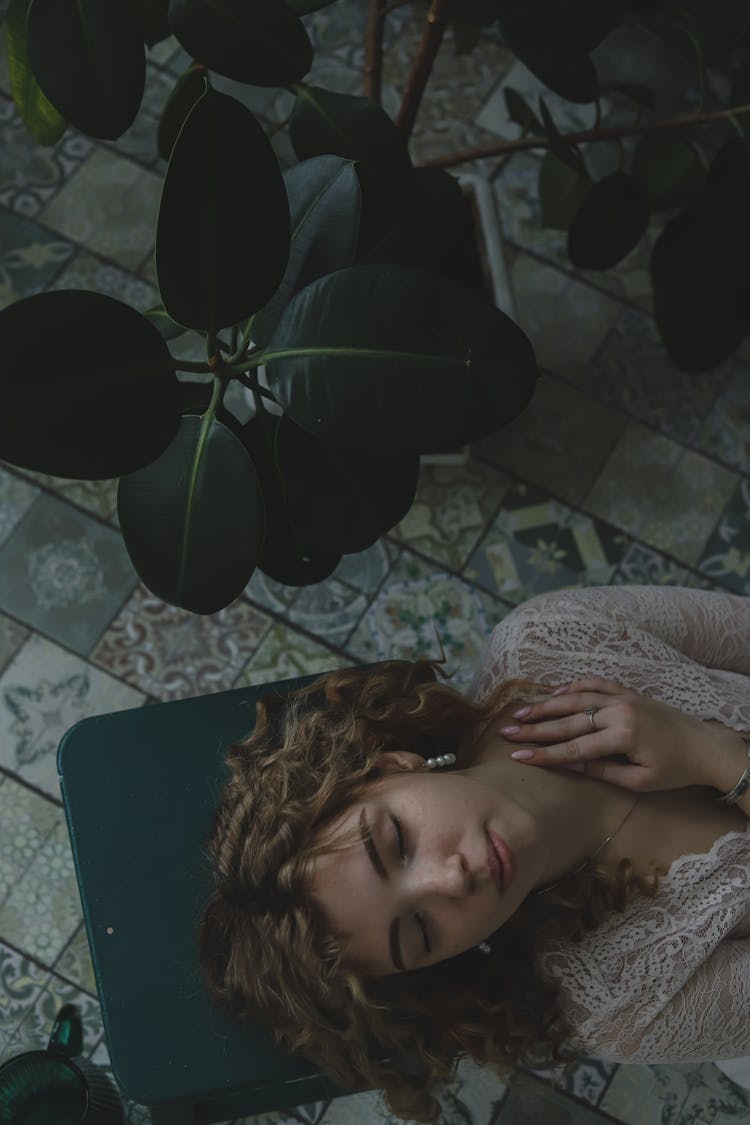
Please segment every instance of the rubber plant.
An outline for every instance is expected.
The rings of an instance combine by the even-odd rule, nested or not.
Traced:
[[[749,245],[747,156],[742,138],[721,147],[707,172],[684,130],[723,118],[737,125],[745,109],[747,4],[716,0],[709,14],[698,0],[577,0],[431,0],[398,117],[392,121],[380,106],[383,30],[394,3],[370,0],[365,49],[365,96],[341,95],[303,82],[314,57],[304,18],[330,0],[12,0],[7,18],[12,93],[26,125],[40,144],[55,144],[69,123],[93,138],[116,140],[133,124],[143,98],[146,49],[173,33],[193,60],[164,108],[157,141],[167,164],[156,232],[156,267],[161,306],[143,315],[110,297],[83,291],[43,293],[0,311],[0,458],[23,468],[90,481],[118,477],[118,517],[124,540],[139,576],[158,597],[196,613],[215,613],[239,595],[256,567],[282,582],[302,585],[330,574],[343,554],[364,549],[402,518],[414,498],[420,453],[458,446],[493,432],[518,415],[530,400],[536,375],[533,349],[521,329],[490,303],[467,248],[470,223],[464,198],[448,167],[474,157],[532,147],[546,148],[540,179],[543,212],[551,225],[568,227],[571,260],[588,268],[609,268],[637,243],[652,212],[678,204],[653,252],[656,318],[673,355],[687,366],[717,362],[747,328],[746,286],[738,285]],[[491,27],[550,89],[575,102],[599,101],[602,94],[590,52],[619,25],[635,18],[699,51],[701,69],[731,49],[740,55],[731,105],[670,120],[563,136],[542,98],[537,112],[513,89],[506,92],[510,114],[529,136],[414,166],[408,143],[435,57],[449,25],[459,49],[468,51]],[[282,175],[268,135],[240,101],[214,88],[213,74],[251,85],[287,88],[296,95],[288,131],[299,162]],[[633,166],[593,183],[580,144],[642,132]],[[187,330],[205,339],[206,363],[181,361],[168,343]],[[244,386],[256,409],[242,425],[224,401],[233,381]],[[630,86],[623,92],[641,107],[650,92]]]

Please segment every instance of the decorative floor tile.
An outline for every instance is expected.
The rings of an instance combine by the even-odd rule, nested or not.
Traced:
[[[68,944],[59,955],[53,966],[57,974],[78,985],[83,989],[96,997],[97,988],[85,926],[83,921],[74,933]]]
[[[71,503],[95,515],[112,522],[116,520],[117,480],[79,481],[26,470],[20,470],[31,481],[53,492]]]
[[[40,491],[29,483],[0,466],[0,544],[4,543],[31,506],[38,495]]]
[[[246,587],[243,595],[262,608],[280,614],[286,614],[290,606],[299,592],[298,588],[284,585],[265,575],[257,568]]]
[[[0,206],[0,309],[16,301],[44,291],[63,265],[70,259],[74,252],[74,246],[54,233]]]
[[[366,594],[340,581],[332,575],[321,583],[301,588],[289,609],[288,616],[292,622],[333,645],[344,646],[353,630],[366,610],[369,600]]]
[[[738,484],[721,515],[718,525],[706,545],[699,564],[700,572],[737,593],[750,594],[750,480],[743,478]]]
[[[750,1092],[735,1085],[711,1063],[701,1064],[690,1063],[667,1066],[634,1064],[620,1065],[599,1107],[615,1118],[631,1125],[691,1125],[695,1122],[704,1122],[713,1125],[737,1125],[750,1119]]]
[[[61,290],[78,289],[89,290],[110,296],[142,312],[160,303],[157,289],[138,277],[128,273],[110,262],[103,261],[85,252],[79,252],[65,267],[51,286],[50,290]]]
[[[492,629],[508,612],[508,606],[442,570],[419,559],[405,550],[349,641],[346,649],[358,661],[428,658],[439,659],[441,642],[445,651],[447,671],[453,673],[451,684],[460,688],[469,684],[478,657]]]
[[[725,504],[737,483],[737,475],[637,423],[627,427],[598,479],[584,502],[584,507],[640,539],[650,546],[673,556],[681,562],[693,564],[697,562]]]
[[[693,575],[685,568],[678,565],[672,560],[641,544],[633,543],[625,553],[612,580],[612,584],[637,585],[687,585]]]
[[[83,1034],[83,1044],[82,1057],[89,1058],[101,1039],[103,1032],[100,1008],[96,1000],[50,972],[46,977],[43,986],[27,1009],[16,1033],[18,1041],[25,1045],[22,1050],[46,1049],[56,1017],[64,1004],[73,1003],[79,1010]]]
[[[492,1068],[478,1065],[468,1058],[459,1063],[455,1079],[446,1085],[437,1097],[442,1107],[438,1120],[443,1125],[484,1125],[494,1120],[506,1096],[506,1088]],[[333,1099],[320,1120],[320,1125],[403,1125],[402,1119],[390,1113],[381,1094],[375,1090]]]
[[[52,965],[82,920],[80,899],[69,838],[66,825],[59,821],[37,852],[29,867],[20,880],[16,882],[2,906],[3,938],[25,953],[46,964]]]
[[[567,507],[533,486],[518,484],[507,493],[502,508],[464,570],[467,577],[489,591],[516,604],[544,591],[572,585],[609,584],[631,540],[611,526]]]
[[[82,655],[86,654],[100,636],[137,582],[137,578],[119,534],[54,497],[42,493],[37,499],[0,550],[0,607],[9,611],[26,623]]]
[[[500,1113],[496,1119],[497,1125],[548,1125],[601,1125],[606,1119],[592,1109],[541,1082],[531,1078],[526,1078],[510,1088]]]
[[[699,449],[726,462],[745,474],[750,474],[750,365],[736,358],[728,363],[732,372],[713,408],[699,430],[695,442]]]
[[[399,557],[400,549],[387,539],[380,539],[373,546],[362,552],[343,556],[332,576],[357,590],[367,594],[373,594],[385,578],[393,563]]]
[[[11,1050],[6,1056],[4,1043],[12,1038],[49,976],[49,972],[40,967],[0,941],[0,1060],[18,1052]]]
[[[88,161],[78,169],[52,201],[45,207],[40,216],[42,222],[89,249],[116,262],[127,269],[136,270],[153,248],[162,183],[161,177],[139,167],[136,163],[103,148],[93,152]]]
[[[575,379],[579,377],[617,319],[622,309],[621,304],[603,292],[579,281],[562,271],[545,264],[521,251],[517,256],[510,270],[510,278],[514,296],[515,320],[531,340],[539,366],[546,370]]]
[[[91,715],[106,713],[142,705],[143,695],[37,635],[31,635],[0,677],[0,764],[58,800],[60,795],[56,763],[57,748],[64,733],[78,720]]]
[[[510,484],[509,477],[476,460],[471,460],[465,465],[422,465],[415,501],[408,513],[390,534],[395,539],[452,569],[459,570],[467,560],[481,537],[488,521],[496,511]]]
[[[159,700],[185,698],[229,689],[269,628],[272,620],[240,599],[214,615],[199,616],[166,604],[140,585],[90,655],[92,661]]]
[[[476,444],[473,449],[475,454],[527,481],[533,482],[571,504],[580,504],[596,478],[625,427],[625,419],[613,410],[600,404],[559,379],[543,374],[537,382],[532,402],[520,416],[497,433]]]
[[[9,777],[0,786],[0,907],[17,882],[21,879],[56,826],[64,821],[64,814],[60,807],[45,799]]]
[[[709,414],[729,376],[731,362],[701,374],[682,372],[671,362],[652,318],[638,309],[622,308],[615,326],[590,364],[573,375],[575,382],[586,393],[610,405],[626,411],[678,441],[688,444],[694,443],[703,421]]]
[[[70,128],[53,147],[38,145],[28,132],[10,98],[0,96],[0,195],[0,204],[16,214],[28,218],[36,217],[41,210],[82,165],[94,148],[92,141]]]
[[[235,687],[272,683],[279,680],[315,673],[320,673],[352,664],[349,660],[283,623],[274,623],[234,684]]]
[[[0,674],[4,670],[29,636],[29,631],[16,622],[0,613]]]

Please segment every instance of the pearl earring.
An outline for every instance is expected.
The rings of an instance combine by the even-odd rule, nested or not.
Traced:
[[[483,941],[477,947],[478,951],[488,956],[492,952],[491,947],[487,942]]]
[[[444,766],[452,765],[456,760],[455,754],[451,753],[447,753],[430,758],[423,762],[422,768],[431,769],[440,768]]]

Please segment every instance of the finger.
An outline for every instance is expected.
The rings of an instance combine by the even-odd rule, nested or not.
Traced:
[[[578,761],[574,762],[568,761],[534,759],[522,759],[519,764],[563,769],[567,772],[575,772],[592,779],[603,781],[634,792],[642,792],[656,790],[659,786],[655,785],[644,768],[634,764],[623,765],[620,761],[606,756],[594,760]]]
[[[587,716],[578,709],[575,713],[565,717],[545,721],[541,720],[534,722],[529,721],[523,724],[511,724],[501,727],[499,733],[515,742],[524,742],[561,743],[574,738],[590,734],[593,728]],[[604,729],[602,725],[598,724],[598,729]]]
[[[527,704],[512,713],[514,719],[522,720],[527,723],[550,717],[558,717],[583,713],[584,709],[591,706],[601,709],[612,701],[612,695],[592,692],[579,692],[552,697],[538,702]]]
[[[543,765],[568,765],[572,763],[589,762],[618,752],[615,734],[605,729],[549,745],[530,747],[512,753],[511,757],[534,764]]]

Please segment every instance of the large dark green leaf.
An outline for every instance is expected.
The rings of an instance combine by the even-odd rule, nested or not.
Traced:
[[[746,0],[660,0],[653,14],[644,20],[646,26],[691,60],[698,56],[702,65],[708,66],[725,61],[727,55],[737,48],[748,43],[750,28],[750,11]]]
[[[109,479],[134,470],[155,459],[173,438],[180,419],[175,363],[157,330],[139,313],[109,296],[76,290],[50,292],[26,298],[0,311],[0,353],[3,359],[0,381],[0,458],[20,467],[64,477],[88,480]]]
[[[135,11],[140,25],[142,37],[147,46],[151,47],[169,37],[168,12],[169,0],[129,0]]]
[[[360,216],[360,194],[359,183],[352,162],[335,156],[318,156],[302,162],[288,170],[283,176],[290,207],[292,238],[288,263],[282,282],[269,303],[253,318],[251,335],[256,344],[265,345],[271,337],[281,314],[295,293],[318,278],[353,264]]]
[[[170,28],[187,53],[214,71],[228,78],[258,86],[283,86],[301,79],[312,65],[312,45],[302,23],[284,0],[171,0],[169,11]]]
[[[595,184],[583,201],[570,227],[567,246],[571,262],[578,268],[605,270],[615,265],[635,247],[647,228],[650,212],[648,196],[642,185],[630,174],[617,170]]]
[[[243,442],[251,457],[260,481],[267,515],[266,532],[259,567],[271,579],[292,586],[303,586],[317,583],[329,576],[340,562],[341,554],[328,549],[314,550],[304,539],[300,531],[291,521],[287,510],[285,490],[276,460],[276,436],[281,418],[261,410],[243,428]]]
[[[63,134],[66,128],[66,121],[42,92],[29,64],[25,20],[30,0],[11,0],[7,15],[7,49],[11,92],[19,113],[33,139],[43,145],[53,145]]]
[[[156,238],[156,267],[161,297],[167,312],[178,324],[209,332],[234,324],[261,308],[279,287],[288,259],[290,239],[289,209],[283,179],[275,154],[262,128],[244,106],[229,96],[208,90],[190,110],[173,149],[163,188]]]
[[[645,188],[649,197],[652,210],[659,211],[679,206],[692,207],[697,203],[705,177],[703,166],[696,150],[687,139],[678,135],[659,136],[652,134],[643,137],[636,148],[633,159],[632,172]]]
[[[145,81],[145,59],[143,39],[137,15],[129,0],[31,0],[26,23],[29,58],[33,72],[46,97],[69,122],[87,135],[104,139],[116,139],[127,130],[135,118],[143,96]]]
[[[366,549],[401,520],[408,511],[414,499],[419,473],[419,457],[417,453],[401,453],[390,456],[327,446],[283,416],[276,433],[276,461],[283,481],[287,513],[290,521],[297,529],[303,542],[314,552],[352,553]]]
[[[182,335],[187,331],[184,327],[178,324],[169,317],[162,305],[158,305],[142,313],[157,329],[164,340],[170,340]]]
[[[335,0],[286,0],[288,7],[298,16],[306,15],[324,8],[335,2]]]
[[[750,326],[750,175],[747,150],[738,138],[719,151],[710,167],[698,207],[668,222],[654,246],[651,261],[655,317],[661,334],[674,362],[684,370],[698,372],[713,368],[733,353]]]
[[[562,0],[498,0],[499,19],[503,32],[525,51],[534,52],[541,50],[560,53],[573,52],[586,54],[594,49],[624,18],[627,5],[625,0]]]
[[[331,275],[308,286],[288,305],[264,356],[269,384],[277,400],[296,423],[327,444],[388,452],[399,450],[425,451],[451,448],[486,435],[518,415],[529,402],[537,372],[533,350],[526,336],[508,317],[464,287],[436,274],[403,268],[360,266]]]
[[[484,277],[478,246],[481,232],[473,216],[470,199],[461,188],[457,179],[446,170],[434,168],[418,168],[404,187],[403,196],[397,220],[359,259],[363,263],[381,262],[428,270],[448,276],[463,283],[494,302],[494,296]]]
[[[500,24],[505,38],[523,63],[552,90],[571,101],[585,103],[595,100],[599,92],[596,72],[588,53],[622,21],[625,9],[625,0],[578,0],[573,4],[565,0],[499,0]]]
[[[263,541],[265,516],[258,478],[244,446],[228,428],[206,413],[205,417],[184,416],[175,439],[154,463],[121,479],[118,491],[118,515],[124,541],[134,567],[144,583],[159,598],[196,614],[213,614],[230,604],[243,590],[257,564]]]
[[[586,172],[585,163],[578,150],[561,135],[543,98],[539,97],[539,103],[541,116],[549,144],[549,150],[562,162],[568,165],[573,171],[585,176]]]
[[[413,171],[404,136],[380,106],[368,98],[334,93],[320,87],[297,87],[297,99],[289,123],[289,135],[299,160],[323,154],[332,154],[355,161],[362,191],[362,208],[358,250],[365,253],[374,241],[400,218],[404,189]]]
[[[207,70],[202,64],[192,64],[178,79],[165,105],[160,118],[157,133],[157,150],[162,159],[168,161],[180,130],[190,110],[205,92],[209,82]]]

